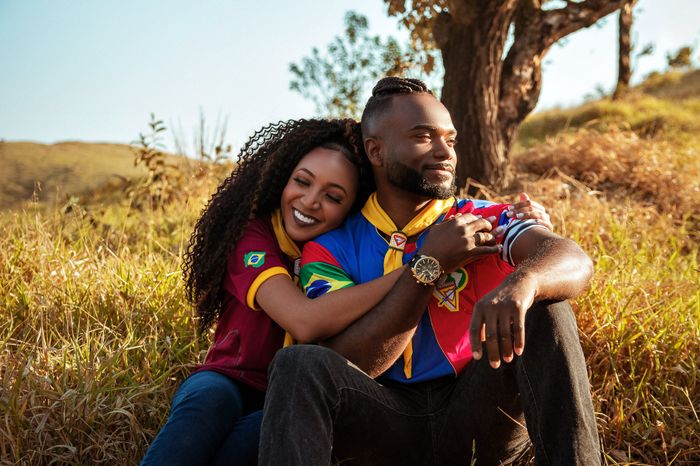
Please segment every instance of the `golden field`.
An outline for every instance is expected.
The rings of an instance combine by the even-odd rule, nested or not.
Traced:
[[[664,75],[642,86],[620,103],[605,99],[576,108],[533,115],[523,126],[515,160],[518,182],[509,193],[489,194],[494,198],[511,200],[523,188],[550,211],[556,231],[579,242],[595,261],[595,275],[589,291],[575,301],[581,340],[588,361],[600,437],[606,464],[700,464],[700,265],[698,261],[700,182],[700,89],[697,72],[686,75]],[[184,300],[180,262],[194,221],[223,174],[221,170],[183,168],[178,199],[157,209],[136,207],[131,198],[91,201],[89,193],[67,203],[64,198],[43,203],[22,203],[17,209],[0,212],[0,396],[0,464],[136,464],[167,415],[171,394],[191,367],[202,359],[208,345],[206,337],[197,338],[191,309]]]

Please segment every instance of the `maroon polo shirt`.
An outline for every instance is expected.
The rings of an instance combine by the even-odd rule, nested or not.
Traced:
[[[281,250],[276,239],[270,220],[266,218],[252,220],[228,260],[224,288],[227,295],[227,302],[217,324],[213,345],[209,350],[204,363],[194,371],[210,370],[221,373],[259,390],[265,390],[267,386],[267,370],[275,353],[283,346],[285,331],[278,325],[262,310],[256,309],[255,296],[260,285],[270,277],[280,274],[290,276],[293,272],[293,263]]]

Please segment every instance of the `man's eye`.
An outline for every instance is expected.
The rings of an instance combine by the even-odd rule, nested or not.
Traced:
[[[457,139],[453,138],[452,139],[448,139],[448,141],[447,142],[450,147],[454,147],[457,143],[458,142]]]

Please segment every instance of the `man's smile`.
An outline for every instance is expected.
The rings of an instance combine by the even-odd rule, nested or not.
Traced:
[[[445,175],[445,174],[454,175],[455,170],[453,166],[449,164],[443,163],[437,164],[431,164],[424,166],[424,171],[433,171]]]

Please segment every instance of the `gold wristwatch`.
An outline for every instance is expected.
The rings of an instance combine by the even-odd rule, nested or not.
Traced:
[[[443,273],[443,271],[438,260],[433,257],[425,255],[417,254],[409,261],[408,265],[413,276],[416,281],[424,286],[433,285],[440,278]]]

